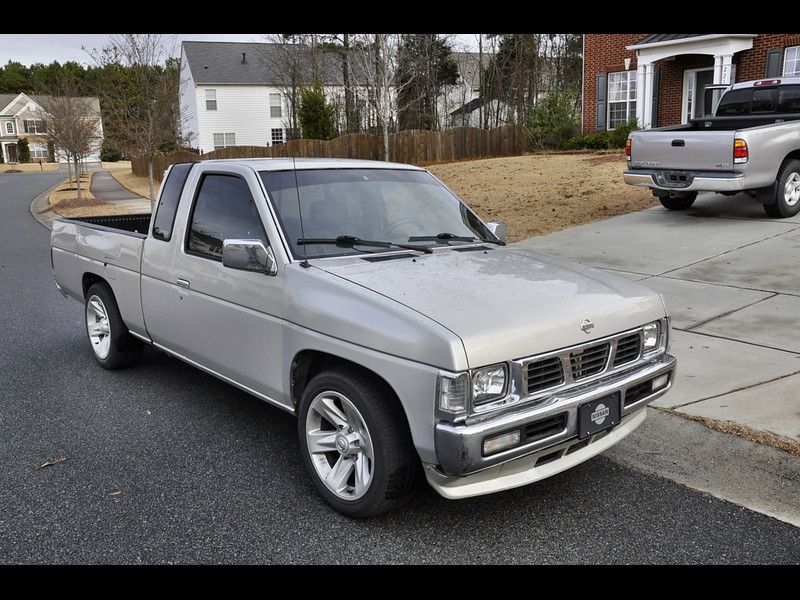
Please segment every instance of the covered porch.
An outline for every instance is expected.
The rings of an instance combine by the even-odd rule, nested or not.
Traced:
[[[734,63],[733,58],[736,53],[751,49],[756,34],[653,34],[626,48],[636,52],[636,69],[637,91],[636,115],[639,126],[645,128],[676,124],[702,114],[699,100],[703,98],[705,86],[712,84],[729,84],[735,82]]]

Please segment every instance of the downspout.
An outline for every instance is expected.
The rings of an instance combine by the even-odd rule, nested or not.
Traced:
[[[585,38],[586,34],[584,33],[582,36],[582,74],[581,97],[581,133],[586,133],[584,123],[585,123],[584,100],[584,94],[586,82],[585,79],[585,64],[586,60],[585,53]]]

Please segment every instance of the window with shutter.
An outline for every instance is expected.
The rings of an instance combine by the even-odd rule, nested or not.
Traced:
[[[772,49],[768,51],[766,56],[765,75],[766,78],[773,78],[781,75],[781,58],[783,54],[783,48],[778,48],[776,49]]]

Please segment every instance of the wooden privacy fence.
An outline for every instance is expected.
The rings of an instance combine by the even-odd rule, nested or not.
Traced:
[[[410,130],[389,134],[389,157],[391,161],[425,166],[438,163],[524,154],[528,146],[526,129],[519,125],[507,125],[493,129],[460,128],[437,132],[422,130]],[[154,161],[152,170],[157,180],[168,166],[175,163],[227,158],[300,157],[349,158],[375,160],[384,160],[384,141],[381,135],[359,133],[346,135],[330,140],[298,139],[269,147],[251,146],[234,146],[202,154],[181,151],[160,155]],[[147,163],[143,158],[132,159],[132,172],[137,175],[147,176]]]

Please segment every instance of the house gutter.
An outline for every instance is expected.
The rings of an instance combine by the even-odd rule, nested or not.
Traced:
[[[585,122],[584,101],[585,81],[585,38],[586,34],[584,33],[582,36],[582,74],[581,97],[581,134],[586,133],[584,124]]]

